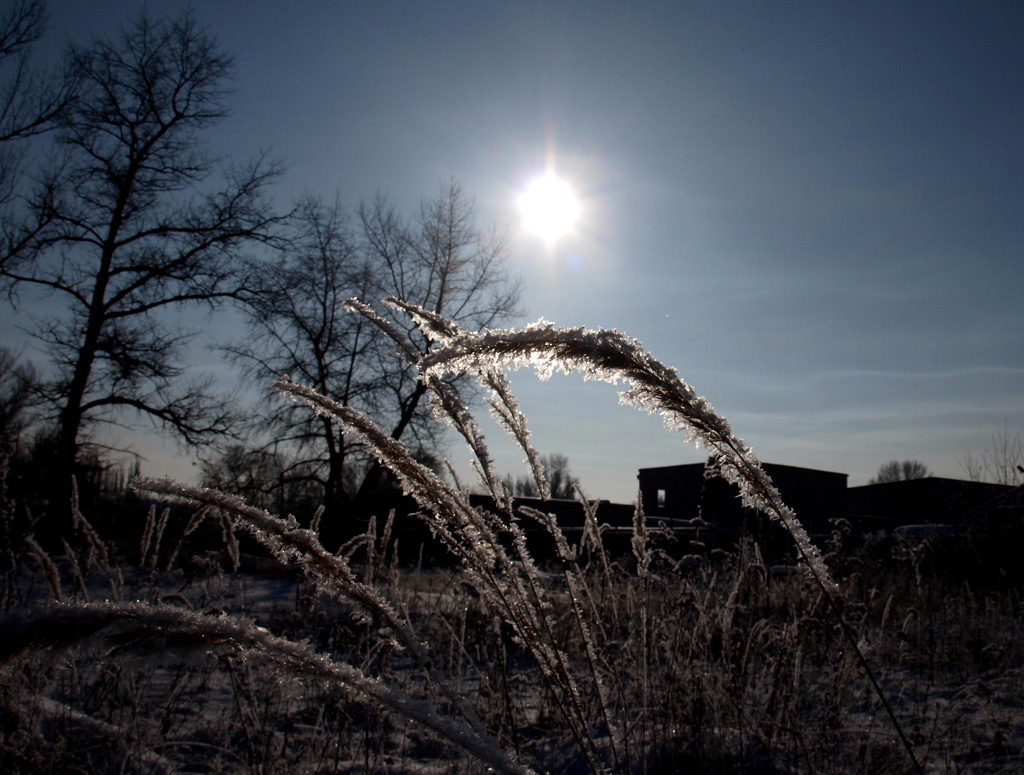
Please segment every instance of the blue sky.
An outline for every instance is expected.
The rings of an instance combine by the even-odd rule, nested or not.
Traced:
[[[527,282],[526,319],[615,328],[635,337],[710,400],[763,460],[847,472],[852,484],[864,484],[887,459],[919,458],[938,475],[959,477],[964,454],[988,447],[993,433],[1024,424],[1024,3],[705,3],[289,2],[207,0],[195,14],[237,58],[233,115],[209,135],[214,146],[240,159],[264,148],[290,165],[276,198],[283,204],[307,189],[357,202],[383,190],[408,210],[452,174],[475,193],[482,225],[508,229],[513,263]],[[524,373],[514,378],[540,450],[566,453],[590,496],[632,501],[638,468],[704,459],[654,419],[617,405],[614,388],[562,377],[544,385]],[[578,232],[549,248],[520,226],[516,195],[550,161],[582,198]],[[106,34],[145,5],[138,2],[50,0],[51,31],[39,57],[65,39]],[[188,467],[164,458],[175,446],[143,442],[148,472],[187,475]],[[501,470],[522,473],[521,455],[484,426]],[[181,4],[161,1],[150,13],[172,12]]]

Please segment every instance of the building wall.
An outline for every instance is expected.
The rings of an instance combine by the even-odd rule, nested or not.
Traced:
[[[990,510],[998,508],[1020,507],[1020,497],[1013,487],[987,483],[932,477],[860,486],[849,489],[848,495],[851,518],[855,523],[863,523],[864,532],[871,532],[870,527],[887,531],[906,525],[939,524],[958,525],[969,522],[976,523],[987,518]]]
[[[637,475],[645,514],[673,520],[688,520],[698,516],[722,529],[738,531],[752,527],[753,514],[742,507],[737,488],[718,478],[704,479],[704,464],[688,464],[673,466],[641,469]],[[847,474],[766,463],[762,466],[779,490],[784,502],[795,511],[807,530],[812,533],[827,533],[831,530],[830,520],[847,516]]]
[[[698,516],[702,493],[705,485],[704,464],[693,464],[641,469],[638,474],[640,495],[645,515],[663,517],[672,520],[688,520]]]

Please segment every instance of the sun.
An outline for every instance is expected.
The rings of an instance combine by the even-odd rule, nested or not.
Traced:
[[[526,227],[537,234],[546,242],[550,244],[571,231],[579,214],[580,206],[576,196],[566,182],[559,178],[551,171],[532,181],[519,198],[519,206],[522,212]]]

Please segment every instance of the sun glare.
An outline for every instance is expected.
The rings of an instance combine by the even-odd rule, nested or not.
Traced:
[[[526,227],[540,236],[549,244],[570,231],[579,215],[579,202],[569,186],[561,179],[550,172],[532,181],[519,198],[519,205],[524,217]]]

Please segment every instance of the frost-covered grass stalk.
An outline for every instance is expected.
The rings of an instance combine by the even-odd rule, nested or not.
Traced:
[[[369,701],[425,726],[499,772],[530,775],[532,771],[512,761],[498,746],[481,738],[465,725],[439,715],[433,703],[419,700],[366,675],[356,667],[335,661],[315,652],[305,644],[274,636],[266,630],[238,617],[211,617],[160,604],[122,603],[91,604],[84,603],[73,606],[52,606],[30,615],[7,617],[6,640],[0,648],[0,665],[30,647],[66,647],[97,635],[114,650],[130,651],[136,646],[152,652],[171,648],[177,652],[223,650],[241,650],[275,666],[287,674],[330,682]]]
[[[470,375],[480,382],[496,421],[522,448],[543,498],[549,493],[541,461],[504,369],[532,366],[543,379],[557,370],[582,372],[584,378],[626,384],[620,400],[664,417],[667,426],[711,451],[714,468],[739,487],[745,504],[768,513],[789,531],[813,587],[831,603],[851,647],[870,674],[855,633],[843,617],[838,588],[824,560],[751,451],[701,396],[636,342],[616,332],[558,328],[543,322],[519,330],[467,332],[438,315],[397,300],[387,300],[394,309],[410,314],[435,347],[420,360],[394,325],[354,299],[347,305],[389,334],[409,361],[417,363],[435,409],[468,443],[480,481],[493,497],[495,509],[473,508],[467,490],[446,483],[367,417],[304,386],[281,379],[274,388],[339,423],[345,433],[359,438],[417,502],[432,533],[460,562],[459,584],[432,604],[436,608],[451,599],[456,613],[435,627],[435,612],[420,620],[396,584],[378,585],[378,569],[392,531],[390,517],[379,543],[373,527],[362,543],[369,555],[362,575],[344,552],[331,553],[293,517],[277,517],[223,493],[154,478],[133,483],[138,490],[199,505],[184,534],[191,533],[208,514],[220,522],[233,565],[240,561],[235,528],[245,528],[286,564],[298,565],[315,585],[354,609],[374,639],[363,666],[317,652],[308,644],[270,634],[249,621],[194,613],[167,604],[89,603],[51,606],[4,620],[11,637],[0,649],[0,664],[28,649],[65,646],[93,638],[118,649],[153,648],[155,642],[180,650],[242,653],[269,665],[280,674],[326,682],[365,703],[421,725],[495,771],[521,774],[582,763],[591,772],[646,773],[662,747],[678,746],[682,735],[699,736],[707,750],[731,728],[754,722],[740,712],[728,725],[724,720],[737,682],[751,681],[750,696],[766,699],[762,728],[768,744],[801,705],[804,654],[797,613],[781,624],[757,623],[742,637],[737,633],[743,595],[754,595],[765,606],[768,594],[756,555],[729,581],[722,597],[713,571],[704,590],[683,576],[660,579],[659,556],[639,505],[632,534],[633,572],[629,575],[605,551],[594,505],[583,498],[584,528],[580,546],[571,546],[556,519],[541,508],[514,510],[510,491],[497,475],[479,427],[460,395],[458,377]],[[551,540],[557,560],[554,574],[542,572],[528,547],[524,522],[538,525]],[[138,551],[142,564],[154,567],[168,516],[152,510]],[[563,732],[572,754],[556,754],[531,738],[531,728],[545,726],[554,739]],[[368,665],[391,651],[401,655],[402,670],[419,676],[411,683],[383,666],[371,674]],[[35,553],[59,601],[61,592],[58,570],[37,544]],[[81,518],[92,561],[108,564],[102,543]],[[916,768],[922,771],[873,673],[870,678]],[[737,670],[728,681],[689,667],[696,660]],[[750,667],[761,650],[777,654],[772,667],[762,674]],[[827,692],[838,698],[850,677],[838,669]],[[472,699],[465,690],[465,664],[480,696]],[[780,679],[783,663],[795,665],[793,681]]]
[[[711,451],[714,467],[726,480],[738,486],[744,505],[767,513],[788,531],[810,576],[829,601],[880,698],[916,770],[921,770],[911,745],[843,615],[839,591],[827,566],[793,511],[785,503],[749,447],[692,387],[633,340],[611,330],[561,329],[543,321],[522,329],[475,332],[462,331],[448,319],[397,299],[386,300],[393,308],[407,312],[438,346],[419,361],[422,377],[434,393],[436,406],[477,452],[478,471],[498,502],[510,496],[494,478],[491,463],[476,426],[443,378],[468,373],[476,376],[488,392],[493,415],[525,451],[543,496],[547,485],[523,417],[501,368],[531,366],[545,380],[556,370],[581,372],[585,379],[628,384],[619,401],[648,412],[661,414],[670,430],[682,431],[688,440]],[[275,386],[285,394],[307,401],[316,411],[333,415],[349,430],[361,435],[422,505],[442,515],[447,523],[459,527],[473,524],[466,502],[406,455],[394,449],[394,442],[346,407],[337,406],[307,389],[279,381]],[[570,559],[564,539],[553,519],[541,520],[554,538],[564,567]],[[359,302],[349,302],[353,309],[369,316],[400,344],[403,340],[379,317]],[[529,571],[534,567],[513,522],[510,526],[519,559]],[[445,538],[464,560],[473,560],[474,546],[467,547],[452,533]],[[544,616],[531,618],[530,627],[516,629],[529,642]],[[576,688],[570,679],[564,684],[570,708],[577,704]],[[494,588],[502,602],[510,592],[525,592],[498,582]],[[578,588],[567,571],[570,598],[576,603]],[[598,753],[591,737],[581,730],[577,738],[585,739],[594,756]],[[524,594],[519,602],[541,601],[535,587],[532,595]],[[586,645],[591,641],[581,618],[579,631]],[[484,552],[485,557],[502,556],[491,544]],[[458,536],[471,541],[480,538],[471,532]],[[613,733],[611,752],[618,765]],[[601,694],[600,682],[594,675],[599,698]]]
[[[519,330],[472,332],[453,331],[454,327],[421,309],[392,298],[389,303],[410,313],[441,346],[421,360],[420,367],[428,378],[467,372],[482,375],[486,385],[501,366],[532,366],[543,381],[555,371],[581,372],[584,378],[616,384],[624,381],[629,388],[619,394],[620,402],[650,413],[660,414],[669,429],[683,432],[689,441],[712,451],[713,464],[726,480],[738,486],[744,505],[762,511],[778,521],[789,533],[810,576],[829,601],[888,714],[916,770],[921,771],[916,755],[843,614],[839,591],[826,564],[792,509],[787,506],[754,454],[740,437],[735,435],[726,419],[716,414],[707,400],[679,377],[677,370],[666,366],[644,350],[640,343],[613,330],[563,329],[542,321]]]

